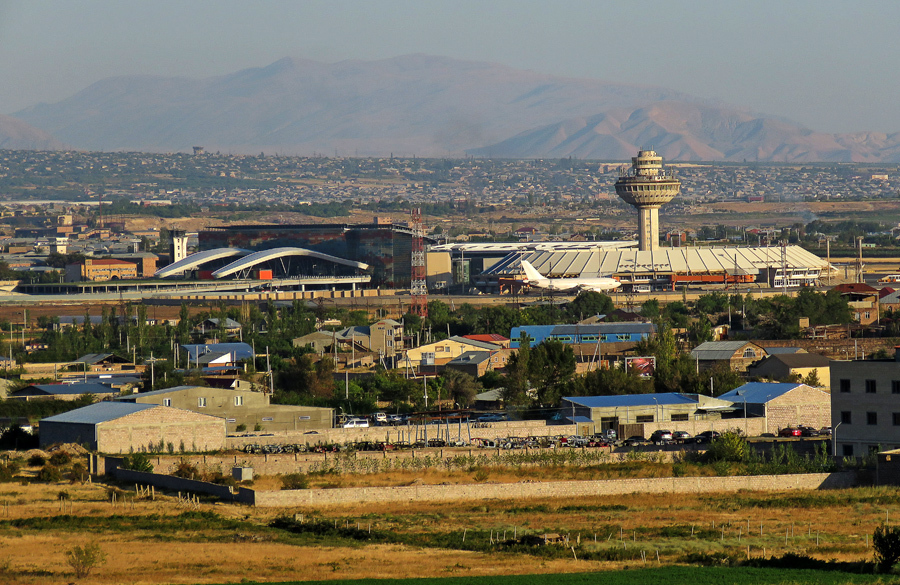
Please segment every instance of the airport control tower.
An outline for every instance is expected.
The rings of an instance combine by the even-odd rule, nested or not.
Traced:
[[[616,193],[620,198],[638,209],[639,213],[639,251],[653,251],[659,248],[659,207],[672,199],[679,193],[681,184],[675,176],[662,168],[662,157],[652,150],[640,150],[637,157],[632,157],[632,169],[616,181],[615,186]]]

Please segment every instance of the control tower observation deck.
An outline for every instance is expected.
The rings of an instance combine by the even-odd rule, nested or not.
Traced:
[[[662,169],[662,157],[652,150],[640,150],[637,157],[632,157],[632,169],[616,181],[615,188],[617,195],[624,201],[637,208],[639,212],[639,251],[652,251],[659,248],[659,207],[672,200],[680,191],[681,183],[672,173]]]

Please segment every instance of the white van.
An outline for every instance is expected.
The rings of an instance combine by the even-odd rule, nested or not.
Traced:
[[[343,424],[343,428],[369,428],[369,421],[365,419],[359,418],[350,418]]]

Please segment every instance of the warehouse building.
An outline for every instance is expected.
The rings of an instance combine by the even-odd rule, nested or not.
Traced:
[[[121,453],[168,450],[197,452],[218,450],[225,448],[225,420],[220,418],[180,409],[150,404],[123,403],[114,401],[95,404],[43,419],[39,423],[40,444],[42,448],[61,443],[77,443],[102,453]]]
[[[654,290],[676,290],[683,286],[699,287],[732,286],[755,288],[815,286],[829,263],[799,246],[787,246],[783,248],[759,247],[705,248],[661,248],[651,251],[641,251],[634,249],[611,249],[603,247],[583,248],[560,248],[552,246],[544,246],[525,251],[514,251],[473,278],[474,285],[486,292],[501,292],[501,281],[521,279],[524,272],[521,267],[521,260],[529,262],[543,275],[549,278],[571,278],[613,277],[620,281],[624,292],[650,292]]]

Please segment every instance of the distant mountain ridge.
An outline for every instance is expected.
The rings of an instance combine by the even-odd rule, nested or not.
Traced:
[[[0,149],[21,150],[59,150],[67,148],[64,144],[46,132],[32,126],[21,120],[8,116],[0,115]]]
[[[614,109],[596,116],[573,118],[521,133],[497,144],[468,150],[471,155],[507,158],[561,158],[570,156],[583,159],[626,159],[641,147],[651,147],[669,160],[695,161],[838,162],[900,162],[900,134],[867,133],[837,134],[818,133],[776,118],[757,117],[740,111],[681,102],[659,102],[635,109]]]
[[[507,158],[570,157],[625,160],[641,146],[652,146],[669,160],[848,161],[900,161],[900,136],[871,133],[833,135],[814,132],[778,117],[755,114],[668,89],[561,77],[493,64],[417,54],[375,61],[350,60],[332,64],[286,57],[267,66],[204,79],[142,76],[116,77],[102,80],[56,104],[40,104],[16,113],[15,117],[77,148],[89,150],[186,151],[198,144],[210,152],[379,156],[460,156],[466,153]]]

